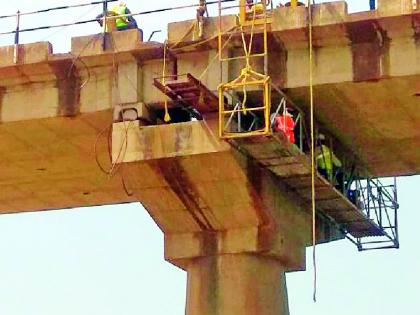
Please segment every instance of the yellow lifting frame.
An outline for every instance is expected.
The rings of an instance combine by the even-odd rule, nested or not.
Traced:
[[[221,62],[234,60],[267,56],[268,52],[268,24],[272,22],[272,18],[268,17],[267,10],[267,0],[262,0],[258,3],[254,4],[252,9],[247,12],[246,0],[239,0],[239,7],[238,26],[243,37],[244,28],[251,28],[251,36],[253,36],[255,31],[255,27],[262,26],[263,40],[263,52],[260,52],[252,54],[252,38],[248,55],[237,56],[224,58],[223,55],[223,36],[229,35],[229,33],[240,33],[236,30],[228,32],[223,32],[222,27],[222,12],[223,8],[219,0],[219,16],[218,39],[219,61]]]
[[[228,83],[223,83],[218,86],[219,108],[219,135],[221,139],[237,138],[271,134],[270,120],[271,98],[271,79],[269,76],[261,74],[252,70],[248,65],[241,72],[240,76]],[[235,113],[241,113],[245,115],[249,112],[259,112],[263,112],[264,123],[264,127],[260,129],[243,132],[230,132],[225,130],[225,117],[228,115],[232,115]],[[225,91],[241,89],[242,88],[244,92],[244,98],[243,103],[240,109],[235,109],[231,110],[225,108],[224,95]],[[245,103],[247,97],[245,88],[249,86],[260,86],[263,91],[263,105],[255,107],[247,107]]]

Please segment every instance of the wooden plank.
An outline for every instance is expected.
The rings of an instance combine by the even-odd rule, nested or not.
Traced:
[[[310,174],[310,172],[307,168],[307,167],[301,164],[290,164],[288,165],[281,165],[269,166],[268,169],[272,171],[275,174],[280,177],[282,177],[287,176],[285,177],[300,175],[305,175]]]

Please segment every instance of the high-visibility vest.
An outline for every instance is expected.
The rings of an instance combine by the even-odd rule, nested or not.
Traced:
[[[340,161],[329,148],[329,147],[325,145],[322,145],[316,149],[316,161],[319,168],[322,169],[326,170],[328,174],[332,174],[333,169],[334,165],[336,167],[341,167],[342,165]]]
[[[287,115],[280,115],[275,118],[274,122],[274,131],[279,132],[283,132],[286,136],[289,142],[291,143],[295,143],[295,138],[294,133],[295,123],[292,116],[289,114],[285,114]]]
[[[128,25],[128,21],[127,17],[120,17],[116,18],[116,25],[118,29],[126,27]],[[110,10],[113,12],[117,15],[125,15],[127,7],[125,6],[115,6]]]

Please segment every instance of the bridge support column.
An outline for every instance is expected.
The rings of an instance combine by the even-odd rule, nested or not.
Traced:
[[[188,264],[187,300],[186,315],[234,315],[238,314],[245,315],[289,315],[285,276],[281,265],[278,261],[268,257],[251,254],[225,254],[193,259]]]

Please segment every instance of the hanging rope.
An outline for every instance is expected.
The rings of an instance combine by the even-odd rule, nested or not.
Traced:
[[[309,43],[309,82],[310,104],[310,123],[311,145],[311,179],[312,221],[312,245],[313,251],[312,255],[313,263],[314,277],[313,281],[314,281],[313,301],[316,302],[317,290],[317,276],[316,253],[316,217],[315,184],[315,178],[316,174],[315,169],[315,148],[314,125],[314,108],[313,85],[313,32],[312,9],[312,5],[310,0],[307,1],[308,13]]]
[[[162,77],[162,83],[166,91],[166,72],[167,48],[167,41],[165,41],[164,46],[163,66]],[[171,119],[168,109],[168,101],[166,97],[165,99],[164,106],[165,110],[164,119],[165,122],[169,122]]]
[[[252,49],[253,44],[253,40],[254,30],[256,18],[256,9],[254,6],[253,11],[253,16],[252,20],[250,36],[250,41],[247,49],[244,31],[242,24],[241,27],[241,34],[245,56],[246,64],[245,68],[241,70],[241,75],[243,76],[242,81],[242,83],[244,83],[248,80],[249,74],[251,70],[250,61],[250,57]],[[244,94],[243,100],[241,106],[242,109],[245,116],[247,113],[247,105],[246,107],[247,99],[247,94],[246,85],[244,84],[242,90],[243,88],[243,96]]]

